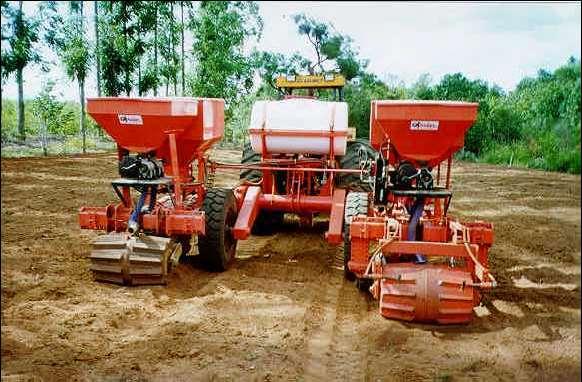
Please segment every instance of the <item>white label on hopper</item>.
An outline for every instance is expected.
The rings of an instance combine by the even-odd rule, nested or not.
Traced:
[[[134,115],[118,114],[118,117],[120,124],[133,125],[143,125],[142,115]]]
[[[422,130],[433,131],[437,131],[439,127],[439,121],[419,120],[412,120],[410,123],[410,130]]]

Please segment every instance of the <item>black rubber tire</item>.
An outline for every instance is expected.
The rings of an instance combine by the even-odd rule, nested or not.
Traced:
[[[356,139],[355,141],[347,141],[346,154],[339,159],[339,167],[343,169],[360,169],[360,151],[369,159],[375,161],[377,154],[376,150],[371,146],[368,140],[364,139]],[[373,185],[363,182],[360,178],[359,174],[340,174],[336,178],[336,186],[342,188],[353,191],[371,192]]]
[[[281,212],[260,211],[250,232],[255,235],[269,235],[273,233],[278,226],[282,225],[284,214]],[[254,152],[250,143],[251,142],[246,142],[243,148],[241,163],[244,164],[257,163],[261,161],[261,155]],[[240,175],[240,179],[244,179],[254,183],[259,182],[262,178],[262,170],[242,169]],[[279,171],[275,173],[276,190],[281,194],[285,192],[286,177],[286,173],[282,171]]]
[[[245,164],[256,163],[261,161],[261,155],[253,151],[252,147],[250,142],[246,142],[243,147],[241,162],[241,164]],[[245,179],[251,182],[259,182],[262,178],[262,172],[259,170],[246,169],[242,169],[240,173],[240,179]]]
[[[203,202],[202,209],[205,213],[206,231],[205,235],[199,235],[198,240],[198,248],[202,263],[208,270],[220,272],[226,270],[228,266],[235,256],[237,241],[234,237],[232,230],[235,224],[237,216],[237,209],[235,197],[233,191],[229,189],[217,188],[212,188],[207,190],[205,198]]]
[[[241,161],[241,164],[259,163],[262,159],[260,154],[254,152],[249,141],[244,144]],[[260,181],[263,176],[262,171],[258,170],[248,169],[242,169],[240,173],[240,180],[244,179],[255,183]],[[286,183],[287,179],[285,171],[274,171],[276,191],[280,194],[284,194],[286,190]]]
[[[359,215],[367,215],[369,206],[369,194],[365,192],[350,192],[346,195],[344,214],[344,247],[343,251],[344,271],[344,277],[350,281],[354,281],[356,278],[355,274],[348,270],[348,263],[351,258],[351,242],[349,236],[349,226],[353,217]]]
[[[358,278],[356,278],[356,285],[359,290],[365,292],[369,292],[369,288],[370,288],[372,284],[372,280],[368,279]]]

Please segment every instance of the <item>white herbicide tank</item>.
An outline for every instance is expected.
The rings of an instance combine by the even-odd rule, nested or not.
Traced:
[[[257,153],[263,154],[265,144],[267,153],[312,154],[329,154],[331,146],[331,135],[333,135],[333,147],[334,155],[345,155],[348,130],[348,107],[346,102],[332,102],[298,98],[278,101],[258,101],[253,105],[249,130],[252,149]]]

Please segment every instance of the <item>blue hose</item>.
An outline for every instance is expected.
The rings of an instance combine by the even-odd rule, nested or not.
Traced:
[[[416,241],[416,231],[418,223],[421,217],[424,210],[424,198],[417,198],[414,203],[409,212],[411,216],[408,227],[408,232],[407,239],[410,241]],[[416,258],[415,263],[419,264],[423,264],[427,262],[426,258],[423,256],[418,254],[414,254]]]
[[[131,234],[137,231],[139,226],[138,223],[139,215],[142,209],[145,202],[145,199],[147,195],[146,189],[144,189],[140,196],[138,200],[138,202],[131,215],[128,222],[128,230]]]

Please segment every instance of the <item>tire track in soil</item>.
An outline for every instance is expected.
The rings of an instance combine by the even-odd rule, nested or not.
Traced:
[[[329,357],[331,354],[331,348],[334,324],[337,317],[337,302],[340,296],[339,289],[328,280],[322,284],[318,289],[318,293],[314,298],[306,313],[305,322],[310,323],[314,322],[316,326],[308,338],[305,348],[307,358],[304,369],[304,376],[306,380],[313,381],[328,380],[330,374],[328,370]],[[329,302],[333,302],[334,308],[325,307]]]
[[[354,283],[346,280],[340,274],[340,278],[341,287],[338,286],[340,296],[336,305],[336,317],[333,328],[333,338],[331,349],[334,358],[334,362],[330,376],[339,381],[356,380],[360,381],[365,380],[368,372],[369,350],[369,344],[366,340],[366,337],[358,329],[365,320],[369,313],[369,297],[358,290]]]
[[[340,381],[353,380],[364,380],[367,372],[368,366],[367,362],[368,348],[357,329],[358,325],[363,321],[368,313],[368,300],[364,294],[359,292],[354,284],[345,280],[339,271],[327,280],[327,284],[315,297],[306,315],[306,321],[314,320],[319,324],[310,335],[306,347],[307,360],[305,364],[304,373],[305,380],[336,380]],[[328,308],[319,308],[319,302]]]

